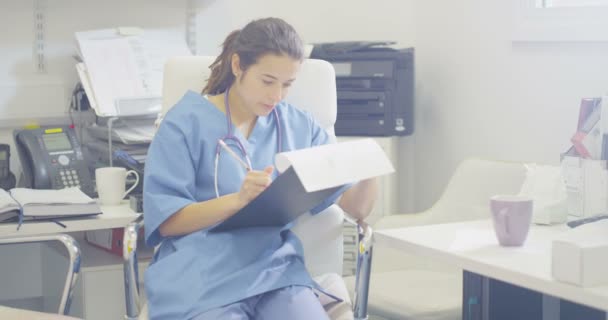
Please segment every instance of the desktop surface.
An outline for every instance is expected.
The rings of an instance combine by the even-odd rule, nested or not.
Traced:
[[[65,228],[54,222],[50,221],[25,221],[17,231],[18,223],[14,222],[6,223],[0,223],[0,238],[40,235],[72,232],[104,229],[121,228],[125,226],[137,218],[140,214],[133,211],[130,207],[128,200],[123,200],[120,205],[114,206],[101,206],[102,214],[94,216],[64,219],[57,219],[66,226]]]
[[[525,244],[520,247],[505,247],[499,246],[494,233],[491,220],[478,220],[474,221],[381,230],[374,231],[377,245],[387,246],[410,253],[445,261],[461,268],[487,277],[496,279],[567,300],[603,310],[608,310],[608,286],[603,286],[586,288],[555,281],[551,274],[551,248],[552,240],[569,229],[565,224],[552,226],[532,225]]]

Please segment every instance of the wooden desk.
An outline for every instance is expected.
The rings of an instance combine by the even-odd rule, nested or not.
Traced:
[[[129,202],[125,200],[119,206],[101,206],[102,214],[96,216],[90,217],[66,219],[60,219],[58,220],[67,226],[65,228],[51,221],[28,221],[24,222],[19,230],[17,230],[17,223],[0,223],[0,238],[10,237],[39,235],[61,233],[68,233],[82,231],[107,229],[124,227],[129,223],[137,218],[140,214],[133,211],[129,206]]]
[[[551,240],[569,228],[565,225],[551,226],[532,226],[525,244],[521,247],[503,247],[498,245],[490,219],[476,221],[381,230],[375,232],[376,245],[388,246],[410,253],[445,261],[468,271],[487,277],[499,280],[555,297],[567,300],[601,310],[608,310],[608,286],[584,288],[556,281],[551,276]]]

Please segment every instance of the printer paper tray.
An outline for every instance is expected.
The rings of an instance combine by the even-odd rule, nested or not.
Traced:
[[[341,136],[386,136],[390,135],[390,131],[387,128],[387,124],[381,119],[337,119],[335,126],[336,135]]]
[[[356,113],[377,114],[381,114],[385,113],[387,108],[386,103],[386,94],[383,92],[338,92],[337,96],[338,110],[339,113]]]
[[[342,99],[353,100],[361,100],[380,101],[384,101],[387,99],[386,92],[382,91],[338,91],[337,96],[338,100]]]
[[[338,112],[344,114],[383,114],[387,111],[384,103],[377,101],[362,101],[355,103],[351,101],[345,102],[338,100]]]

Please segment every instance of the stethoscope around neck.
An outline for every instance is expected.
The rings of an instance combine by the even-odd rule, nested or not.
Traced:
[[[223,143],[229,146],[232,145],[236,146],[247,164],[248,168],[251,169],[252,167],[251,161],[245,148],[237,136],[234,136],[229,103],[228,100],[230,87],[224,92],[224,101],[226,112],[227,134],[217,140],[216,145],[214,167],[214,185],[216,197],[219,198],[218,176],[219,156],[222,148],[220,143]],[[276,125],[277,139],[277,151],[278,153],[282,152],[281,141],[282,139],[279,116],[276,106],[273,110]],[[232,144],[228,144],[229,141],[233,142]]]

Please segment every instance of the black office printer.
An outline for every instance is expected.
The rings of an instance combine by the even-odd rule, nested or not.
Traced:
[[[414,99],[414,48],[396,49],[389,47],[395,42],[358,42],[340,42],[315,44],[311,53],[311,58],[326,60],[333,65],[336,73],[338,105],[337,121],[335,126],[336,136],[403,136],[413,134],[414,125],[413,111]]]

